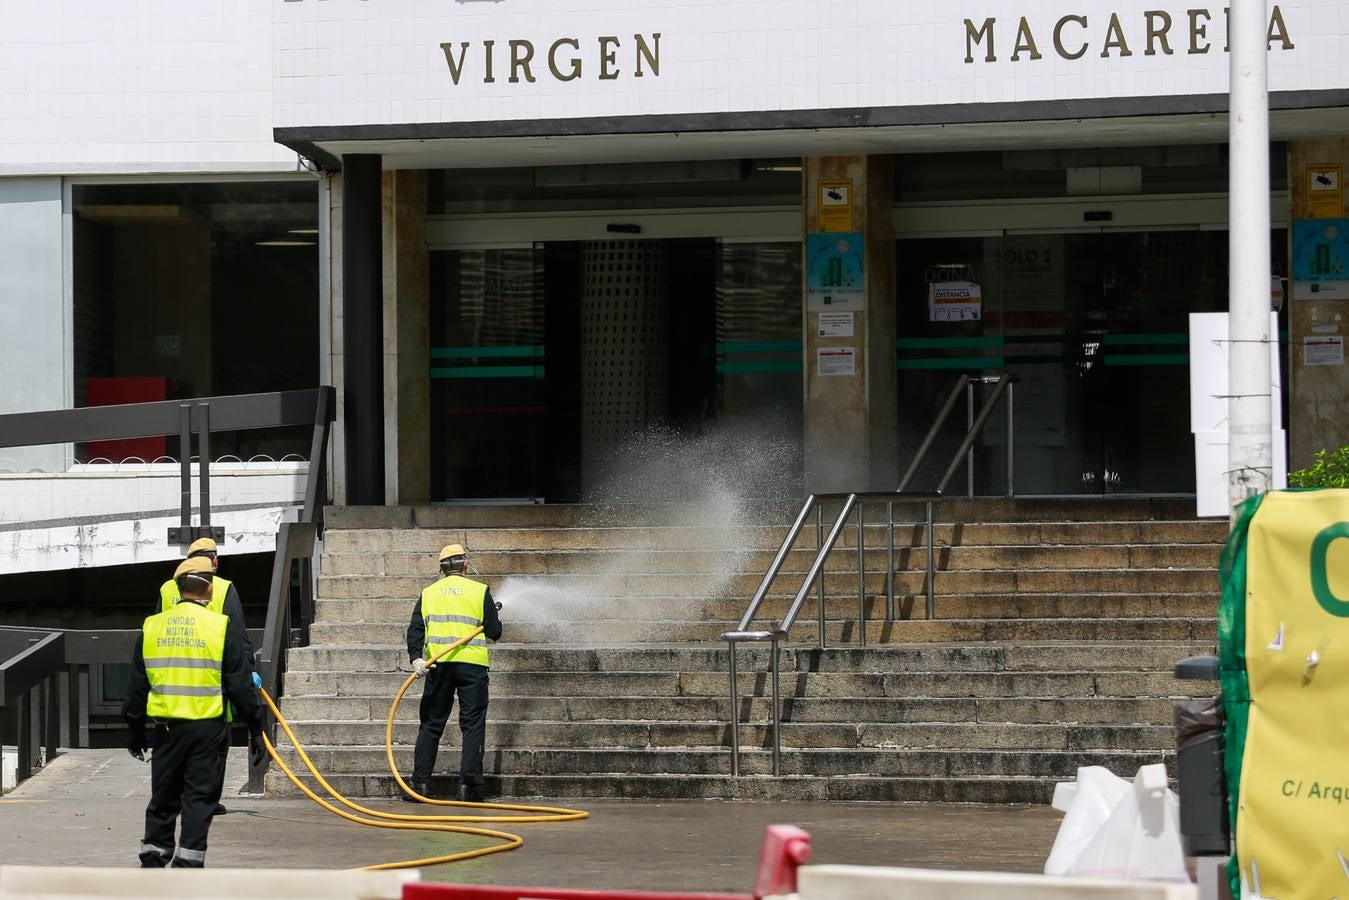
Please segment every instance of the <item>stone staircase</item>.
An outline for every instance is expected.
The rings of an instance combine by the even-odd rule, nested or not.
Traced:
[[[741,648],[742,778],[730,779],[727,650],[718,635],[734,626],[785,533],[793,511],[758,509],[709,525],[696,507],[446,507],[330,510],[311,646],[291,651],[283,710],[334,787],[355,796],[388,796],[396,791],[382,752],[388,704],[409,670],[402,637],[416,594],[435,577],[435,553],[445,542],[460,541],[504,608],[504,641],[494,649],[486,766],[492,786],[506,797],[712,797],[1046,803],[1055,782],[1092,763],[1121,773],[1173,756],[1168,696],[1186,691],[1169,676],[1173,661],[1213,646],[1217,556],[1226,523],[1192,520],[1192,503],[1162,500],[950,501],[939,510],[935,621],[924,619],[924,542],[922,526],[897,527],[896,590],[900,620],[884,622],[885,533],[873,524],[866,532],[867,650],[856,649],[858,621],[856,531],[851,528],[827,571],[826,650],[817,649],[817,609],[812,595],[782,655],[782,779],[770,777],[767,648]],[[782,618],[814,551],[792,552],[756,626],[768,627]],[[417,725],[415,686],[395,726],[396,753],[407,769]],[[458,765],[457,731],[452,717],[437,768],[453,773]],[[290,790],[275,771],[268,787]]]

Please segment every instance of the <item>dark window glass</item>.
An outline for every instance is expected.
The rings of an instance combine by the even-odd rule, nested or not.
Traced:
[[[318,184],[312,179],[279,181],[160,184],[75,185],[74,192],[74,379],[76,406],[312,388],[319,383]],[[212,456],[280,456],[308,451],[308,434],[303,430],[223,434],[213,440]],[[179,454],[174,439],[80,448],[79,459],[144,457]]]

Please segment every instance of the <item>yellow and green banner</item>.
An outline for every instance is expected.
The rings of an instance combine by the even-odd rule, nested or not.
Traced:
[[[1223,700],[1227,718],[1226,766],[1236,847],[1229,873],[1234,896],[1274,898],[1349,897],[1349,490],[1275,491],[1244,503],[1221,560],[1223,591],[1218,621]]]

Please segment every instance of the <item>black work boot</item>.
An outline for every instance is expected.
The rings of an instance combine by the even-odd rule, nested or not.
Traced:
[[[480,784],[461,784],[458,789],[457,799],[463,802],[476,803],[481,803],[485,802],[485,786]]]
[[[164,868],[168,865],[173,855],[173,849],[168,850],[150,845],[143,844],[139,857],[141,868]]]
[[[216,817],[226,815],[228,812],[227,808],[221,803],[217,803],[214,808],[213,815]]]
[[[430,785],[429,781],[425,782],[409,780],[408,784],[412,791],[424,797],[430,798]],[[423,801],[404,791],[400,796],[401,801],[412,803],[419,803]]]

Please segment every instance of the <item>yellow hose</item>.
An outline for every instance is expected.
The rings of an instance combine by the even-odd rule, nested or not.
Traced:
[[[366,871],[428,866],[460,861],[515,849],[523,845],[524,839],[514,833],[453,823],[469,822],[529,824],[572,821],[588,818],[589,812],[564,808],[495,803],[476,803],[430,799],[417,793],[400,777],[393,753],[393,731],[396,714],[406,693],[417,678],[415,673],[407,678],[391,704],[386,725],[385,748],[391,772],[402,791],[426,804],[507,811],[528,814],[511,816],[439,815],[431,816],[387,813],[362,806],[347,798],[331,786],[318,770],[271,697],[263,690],[261,695],[308,771],[325,791],[340,804],[360,815],[338,808],[305,785],[284,761],[264,731],[263,741],[272,759],[295,786],[309,798],[327,811],[358,824],[375,827],[473,835],[501,840],[501,844],[440,856],[365,866]],[[482,631],[480,626],[438,654],[429,662],[433,665],[454,652]]]

